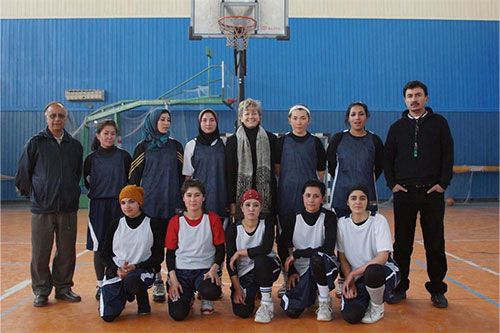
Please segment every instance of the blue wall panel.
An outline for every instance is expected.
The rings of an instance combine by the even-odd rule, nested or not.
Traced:
[[[343,113],[347,105],[356,100],[365,101],[373,113],[367,127],[384,139],[390,124],[398,118],[404,106],[401,88],[407,80],[420,79],[429,86],[429,105],[448,118],[455,140],[455,165],[498,165],[499,60],[498,21],[319,19],[290,19],[291,41],[250,40],[247,58],[246,96],[261,99],[265,111],[264,126],[274,132],[285,132],[289,129],[286,118],[286,110],[295,103],[305,103],[314,111],[310,131],[334,133],[344,128]],[[106,101],[92,103],[94,108],[123,99],[147,99],[154,98],[204,68],[207,62],[204,55],[207,44],[214,52],[214,64],[223,60],[233,66],[233,53],[222,40],[189,41],[187,37],[188,18],[153,19],[138,18],[134,19],[91,19],[1,20],[1,87],[0,103],[2,126],[1,166],[3,175],[13,176],[21,149],[27,139],[43,127],[43,115],[39,112],[49,100],[64,100],[64,89],[106,89]],[[196,135],[196,119],[198,107],[186,107],[187,112],[173,115],[173,134],[183,142]],[[498,174],[474,175],[471,196],[480,198],[498,197]],[[84,102],[65,102],[79,124],[89,110]],[[234,111],[221,111],[221,132],[233,131]],[[16,198],[10,181],[2,181],[2,199]],[[132,152],[137,136],[124,143],[124,147]],[[380,197],[391,195],[379,181]],[[468,184],[468,175],[457,176],[457,182]]]

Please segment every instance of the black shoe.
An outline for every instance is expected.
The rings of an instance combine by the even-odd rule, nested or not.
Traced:
[[[392,304],[396,304],[400,303],[404,298],[405,300],[407,296],[405,291],[391,291],[388,298],[387,303]]]
[[[99,287],[98,285],[97,290],[95,297],[97,301],[98,300],[99,302],[101,295],[102,291],[102,287]]]
[[[143,292],[145,293],[137,294],[138,314],[141,316],[145,315],[149,315],[151,312],[151,307],[149,301],[149,296],[147,292]]]
[[[431,301],[432,301],[434,306],[438,308],[447,308],[448,306],[448,302],[446,298],[443,293],[433,293],[431,296]]]
[[[56,291],[55,298],[59,300],[64,300],[70,302],[79,302],[81,301],[81,297],[75,293],[70,289],[67,292],[63,293],[57,293]]]
[[[36,295],[35,299],[34,300],[33,305],[36,307],[40,307],[47,306],[48,304],[48,296],[44,295]]]

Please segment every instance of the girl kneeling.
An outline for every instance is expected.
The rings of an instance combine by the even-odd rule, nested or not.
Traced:
[[[338,226],[337,248],[339,252],[341,268],[346,276],[342,293],[342,316],[347,322],[354,324],[359,322],[368,323],[373,323],[381,319],[384,314],[384,301],[388,296],[390,291],[396,287],[400,279],[400,272],[395,262],[391,259],[390,254],[393,250],[390,228],[384,216],[377,213],[372,215],[368,209],[368,188],[364,185],[355,185],[348,190],[347,205],[352,212],[350,216],[339,218]]]
[[[160,224],[146,216],[140,209],[143,203],[144,188],[130,185],[123,188],[119,196],[119,200],[122,212],[125,216],[113,222],[109,228],[102,253],[103,259],[106,264],[106,270],[100,300],[99,311],[103,320],[110,322],[120,315],[126,304],[127,300],[131,303],[136,297],[138,306],[138,315],[148,315],[151,311],[147,290],[153,284],[155,273],[154,268],[159,266],[163,260],[163,238]]]
[[[221,294],[221,280],[218,274],[218,270],[224,259],[224,252],[225,234],[219,216],[213,212],[203,213],[202,206],[205,196],[205,187],[200,180],[190,179],[185,181],[181,189],[181,193],[185,208],[183,215],[176,215],[169,221],[165,243],[167,250],[167,267],[169,271],[168,299],[169,313],[174,320],[181,321],[187,317],[194,299],[194,294],[197,290],[202,300],[201,309],[202,314],[210,314],[214,312],[213,301],[219,298]]]
[[[275,314],[271,295],[273,282],[277,280],[280,270],[280,264],[273,249],[275,221],[270,215],[264,220],[259,218],[262,208],[262,196],[255,190],[251,189],[244,193],[241,200],[241,210],[244,216],[242,220],[230,225],[226,231],[227,243],[227,269],[232,282],[231,291],[231,301],[234,314],[243,318],[247,318],[253,313],[256,293],[260,289],[261,297],[261,304],[255,315],[255,322],[269,323]]]
[[[318,321],[328,321],[332,319],[331,301],[329,293],[334,287],[334,281],[338,272],[338,268],[334,254],[337,231],[337,220],[334,213],[322,208],[325,192],[325,185],[317,179],[311,179],[305,183],[302,192],[304,208],[301,212],[289,216],[284,219],[282,226],[283,230],[278,245],[279,254],[282,259],[286,258],[284,268],[288,273],[287,290],[281,301],[281,306],[289,317],[298,318],[304,309],[314,304],[319,292],[319,306],[316,312]]]

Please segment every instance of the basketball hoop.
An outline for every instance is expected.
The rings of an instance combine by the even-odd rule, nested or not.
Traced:
[[[235,49],[246,49],[248,45],[248,39],[251,33],[255,31],[257,26],[257,21],[251,17],[243,16],[227,16],[219,18],[218,22],[220,29],[225,36],[227,41],[226,45]],[[239,47],[238,43],[239,39],[241,41],[241,45]]]

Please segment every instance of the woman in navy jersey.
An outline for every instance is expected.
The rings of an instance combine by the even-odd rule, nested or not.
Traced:
[[[207,192],[205,198],[205,210],[215,212],[221,219],[226,226],[229,214],[227,201],[225,147],[223,142],[220,137],[218,126],[218,117],[214,110],[210,109],[203,109],[198,116],[199,126],[199,133],[197,137],[186,144],[184,152],[183,174],[187,180],[193,178],[202,181],[205,186]]]
[[[332,177],[332,207],[338,217],[348,216],[350,213],[345,201],[349,187],[355,184],[365,184],[368,188],[370,196],[370,201],[368,204],[368,209],[373,212],[377,211],[376,181],[383,171],[383,144],[380,138],[372,132],[366,130],[365,126],[370,116],[367,106],[361,102],[355,102],[348,106],[345,116],[345,121],[350,124],[350,129],[335,134],[331,140],[327,150],[328,170]]]
[[[275,221],[274,217],[268,216],[264,219],[259,219],[259,215],[262,209],[262,198],[258,192],[252,189],[244,193],[241,200],[241,209],[244,215],[243,219],[229,226],[226,232],[227,268],[231,281],[231,298],[233,313],[239,317],[246,318],[253,314],[256,293],[260,290],[261,296],[261,304],[255,315],[255,322],[264,323],[269,323],[274,316],[274,310],[271,292],[273,282],[277,280],[280,270],[280,263],[273,249]]]
[[[335,134],[329,144],[327,151],[328,169],[332,179],[331,205],[338,218],[349,215],[350,213],[345,200],[348,188],[354,184],[365,184],[368,188],[370,199],[368,205],[368,209],[373,212],[377,211],[377,201],[376,182],[383,170],[383,144],[380,138],[372,132],[366,130],[365,127],[370,115],[367,105],[361,102],[355,102],[349,105],[345,114],[345,122],[350,124],[350,129]],[[335,296],[340,297],[342,293],[343,275],[341,270],[339,275],[338,286]]]
[[[204,213],[202,206],[205,197],[205,187],[201,181],[194,179],[184,181],[181,191],[185,209],[183,215],[175,215],[169,222],[165,243],[167,250],[166,260],[169,273],[168,298],[169,314],[175,321],[182,321],[187,317],[194,300],[194,294],[196,290],[201,299],[201,313],[205,315],[214,313],[213,301],[220,297],[222,284],[218,272],[224,259],[224,252],[225,234],[219,217],[213,212]]]
[[[100,255],[110,222],[121,216],[121,211],[118,199],[119,194],[121,190],[127,183],[131,160],[130,153],[115,146],[115,143],[118,132],[118,125],[112,120],[105,120],[97,124],[96,134],[92,146],[93,152],[86,157],[84,164],[84,179],[90,200],[89,209],[89,216],[87,238],[87,249],[94,252],[94,267],[97,279],[97,288],[96,299],[99,300],[104,276],[104,271],[105,267]]]
[[[296,214],[291,214],[284,219],[282,225],[283,230],[278,247],[279,256],[284,262],[284,268],[288,273],[287,290],[281,301],[281,306],[290,318],[298,318],[304,310],[314,304],[318,294],[319,298],[319,306],[316,312],[318,321],[332,321],[331,300],[329,294],[334,287],[334,281],[338,272],[336,260],[334,253],[337,231],[337,219],[333,212],[322,208],[325,192],[325,184],[316,179],[311,179],[304,184],[303,191],[303,197],[304,209]]]
[[[352,213],[347,217],[339,218],[338,225],[337,248],[339,252],[339,257],[345,278],[342,293],[342,317],[348,322],[354,324],[359,322],[368,323],[373,323],[381,319],[384,315],[384,300],[388,300],[390,291],[396,287],[400,280],[400,274],[399,269],[390,255],[393,250],[391,233],[387,221],[383,215],[371,213],[368,209],[369,195],[368,187],[362,184],[353,186],[348,190],[347,205]]]
[[[106,264],[106,273],[103,283],[99,306],[99,312],[102,319],[107,322],[111,322],[120,315],[128,301],[137,300],[138,310],[138,315],[148,315],[151,311],[147,290],[153,283],[155,275],[155,268],[159,266],[163,260],[163,242],[161,224],[145,215],[141,210],[144,198],[144,189],[133,185],[128,185],[122,189],[119,195],[119,203],[124,216],[111,222],[102,251],[102,257]]]
[[[146,194],[143,210],[147,215],[159,220],[162,225],[164,236],[170,218],[176,214],[176,210],[182,208],[180,192],[180,188],[184,179],[182,175],[183,153],[182,145],[177,141],[169,136],[171,123],[171,115],[165,106],[153,108],[145,118],[142,130],[143,140],[136,145],[129,176],[129,183],[144,187]],[[160,270],[158,270],[153,291],[153,301],[165,302],[165,290]]]
[[[279,177],[278,186],[278,212],[279,220],[284,219],[288,215],[299,212],[304,208],[303,204],[302,193],[303,185],[310,179],[323,179],[326,167],[326,155],[324,147],[319,138],[309,133],[307,128],[311,121],[311,113],[307,106],[302,104],[298,104],[291,107],[288,114],[289,123],[293,131],[277,139],[275,150],[276,161],[275,162],[275,173]],[[277,292],[280,297],[286,292],[285,285]],[[281,228],[278,228],[278,239],[279,237]],[[285,284],[287,279],[285,274],[284,278]]]

